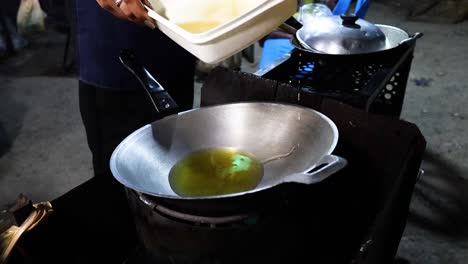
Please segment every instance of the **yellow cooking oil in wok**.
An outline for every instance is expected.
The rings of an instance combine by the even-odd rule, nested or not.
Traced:
[[[254,189],[260,182],[263,176],[263,165],[254,156],[242,151],[231,148],[213,148],[211,149],[199,150],[188,155],[174,165],[169,174],[169,181],[172,188],[175,193],[181,196],[206,196],[221,195],[242,192]]]

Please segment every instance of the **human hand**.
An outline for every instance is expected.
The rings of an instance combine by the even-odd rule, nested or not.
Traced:
[[[143,4],[140,0],[96,0],[100,6],[119,18],[133,22],[140,25],[146,25],[152,29],[156,29],[156,24],[152,18],[150,18]],[[144,2],[150,7],[151,7],[148,1]]]

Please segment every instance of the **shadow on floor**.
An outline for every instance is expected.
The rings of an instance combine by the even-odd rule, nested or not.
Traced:
[[[25,105],[18,101],[14,100],[10,94],[12,88],[7,86],[0,89],[0,98],[2,98],[0,105],[0,158],[8,152],[12,146],[13,142],[19,134],[22,128],[23,124],[24,116],[27,109]],[[0,178],[2,175],[0,173]]]
[[[0,109],[0,157],[6,154],[9,150],[20,130],[23,122],[23,117],[26,110],[25,106],[12,99],[11,93],[13,88],[8,86],[8,78],[14,78],[38,76],[76,76],[75,64],[68,65],[70,68],[64,68],[63,60],[66,38],[64,35],[54,31],[46,31],[48,32],[36,33],[26,36],[29,42],[28,46],[19,50],[15,54],[8,57],[4,57],[0,59],[0,72],[2,76],[6,76],[7,80],[1,80],[1,85],[0,96],[1,100]]]
[[[66,45],[66,36],[58,32],[51,30],[48,31],[29,34],[24,37],[28,40],[29,44],[27,47],[19,50],[15,54],[8,57],[0,59],[0,71],[2,75],[10,77],[22,77],[45,76],[50,76],[73,77],[77,75],[76,62],[72,59],[75,57],[71,53],[67,55],[67,64],[63,63]]]
[[[11,147],[11,141],[7,134],[5,129],[1,122],[0,124],[0,157],[2,157]]]
[[[467,226],[468,220],[468,181],[462,176],[462,172],[449,162],[442,159],[437,155],[431,152],[427,152],[422,166],[424,173],[421,177],[415,188],[408,221],[429,231],[445,236],[456,239],[460,239],[468,237],[468,230]]]

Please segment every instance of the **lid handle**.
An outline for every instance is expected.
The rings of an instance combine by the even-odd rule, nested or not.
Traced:
[[[339,16],[343,19],[342,24],[343,26],[352,27],[359,27],[359,25],[355,23],[359,18],[354,14],[343,14]]]

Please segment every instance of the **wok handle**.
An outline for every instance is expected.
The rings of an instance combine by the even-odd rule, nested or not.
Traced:
[[[303,27],[302,23],[297,20],[293,17],[291,17],[288,19],[279,26],[279,30],[280,29],[292,35],[296,35],[297,31]]]
[[[166,90],[156,80],[140,62],[133,51],[129,49],[126,49],[121,51],[119,58],[124,67],[131,73],[134,75],[144,89],[157,113],[164,115],[169,115],[174,114],[178,112],[178,106],[176,103]]]
[[[400,45],[412,45],[417,39],[421,38],[424,34],[420,32],[416,32],[415,34],[406,39],[402,40],[399,44]]]
[[[285,182],[293,182],[307,184],[313,184],[318,183],[324,180],[335,173],[344,168],[347,164],[347,160],[341,157],[333,155],[325,155],[320,161],[317,165],[311,168],[304,172],[300,173],[292,174],[286,178]],[[314,168],[319,168],[315,171]]]

